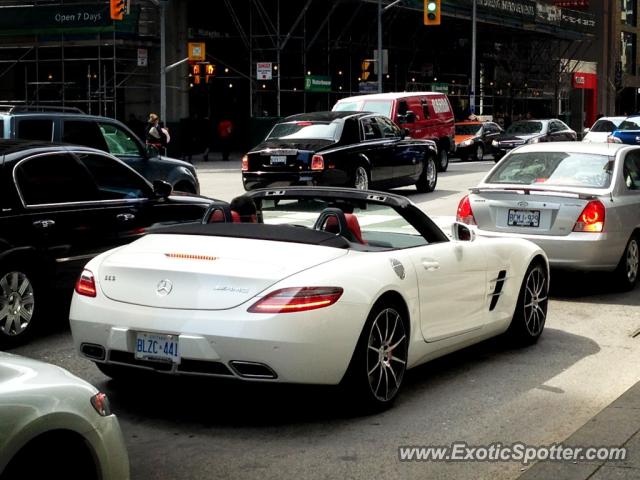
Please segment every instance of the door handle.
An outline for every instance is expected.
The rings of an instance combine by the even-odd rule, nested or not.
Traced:
[[[54,226],[56,222],[53,220],[49,219],[46,219],[42,220],[37,220],[32,223],[33,226],[40,229],[47,229]]]
[[[433,271],[437,270],[441,267],[440,266],[439,262],[431,260],[422,260],[422,264],[425,269],[429,271]]]
[[[116,219],[122,222],[127,222],[132,220],[135,219],[135,215],[130,213],[121,213],[116,215]]]

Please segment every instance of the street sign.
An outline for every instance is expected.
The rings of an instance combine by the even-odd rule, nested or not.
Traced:
[[[145,48],[138,48],[137,51],[137,66],[142,67],[144,67],[148,66],[148,50]]]
[[[201,42],[188,42],[188,55],[189,61],[205,61],[205,43]]]
[[[305,76],[305,82],[304,87],[305,91],[310,92],[331,92],[331,77],[329,76],[307,75],[309,76]]]
[[[449,84],[447,83],[431,83],[430,87],[432,92],[437,92],[447,94],[449,93]]]
[[[388,49],[382,49],[382,73],[387,75],[388,71]],[[373,52],[374,64],[374,74],[378,75],[378,50],[374,48]]]
[[[378,91],[378,87],[377,82],[360,82],[358,86],[359,88],[359,92],[365,93],[363,92],[369,93],[376,92]]]
[[[272,62],[259,62],[256,64],[257,80],[272,80]]]

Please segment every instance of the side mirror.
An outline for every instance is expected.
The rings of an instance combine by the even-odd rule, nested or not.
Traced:
[[[168,182],[161,180],[153,180],[153,190],[156,197],[161,198],[166,198],[170,196],[172,192],[172,186]]]
[[[414,112],[412,111],[408,111],[405,116],[406,122],[409,123],[414,123],[416,119],[416,116]]]
[[[460,241],[468,241],[470,242],[475,240],[476,236],[475,232],[468,225],[458,222],[454,222],[452,226],[452,236],[455,240]]]
[[[584,134],[588,133],[590,130],[590,128],[584,128],[583,131]]]
[[[146,144],[146,146],[145,150],[148,157],[148,158],[155,157],[159,156],[159,151],[155,146],[148,144]]]

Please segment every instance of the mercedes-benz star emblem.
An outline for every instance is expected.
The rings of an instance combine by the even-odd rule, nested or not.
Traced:
[[[171,281],[167,279],[162,279],[157,285],[156,290],[156,294],[161,297],[167,296],[167,295],[171,293],[173,286],[173,285]]]

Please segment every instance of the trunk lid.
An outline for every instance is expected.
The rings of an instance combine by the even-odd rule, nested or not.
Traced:
[[[268,141],[264,142],[248,153],[249,167],[250,172],[256,171],[267,172],[294,172],[309,171],[311,168],[311,161],[315,152],[337,143],[332,140],[322,140],[315,139],[313,140],[293,142],[273,141]]]
[[[156,234],[147,236],[129,245],[115,251],[104,259],[97,275],[101,291],[110,299],[121,302],[163,308],[210,310],[220,310],[233,308],[245,302],[275,283],[296,273],[347,254],[346,250],[322,246],[240,238],[187,235]]]
[[[579,216],[589,201],[599,197],[593,192],[579,191],[575,189],[565,189],[559,190],[539,188],[505,187],[499,188],[473,188],[470,197],[471,207],[480,230],[520,234],[566,236],[571,233]],[[602,191],[596,193],[602,195]]]

